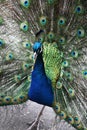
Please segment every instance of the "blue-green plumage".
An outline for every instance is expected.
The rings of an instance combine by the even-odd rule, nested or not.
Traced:
[[[44,65],[42,56],[42,52],[40,52],[41,44],[38,42],[37,41],[34,45],[34,52],[35,50],[38,54],[39,53],[36,60],[34,67],[34,69],[32,73],[32,79],[30,88],[28,93],[29,99],[38,103],[41,104],[49,106],[52,106],[52,104],[54,100],[54,95],[52,89],[51,82],[47,77],[45,73]],[[40,51],[37,51],[38,50]]]
[[[51,106],[55,110],[56,114],[60,116],[60,119],[64,119],[78,130],[87,130],[87,117],[86,119],[87,111],[87,51],[87,11],[86,4],[87,6],[87,1],[83,0],[35,0],[17,0],[14,3],[13,0],[0,0],[0,61],[0,106],[9,105],[13,105],[20,104],[28,100],[28,99],[44,105]],[[36,39],[35,45],[34,43],[33,49],[36,59],[35,63],[32,56],[32,45]],[[34,68],[31,77],[31,71],[34,64]]]

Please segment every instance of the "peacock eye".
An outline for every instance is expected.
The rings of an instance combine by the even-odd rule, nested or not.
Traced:
[[[30,0],[20,0],[20,4],[25,8],[28,8],[30,5]]]
[[[16,83],[19,83],[21,80],[21,76],[19,75],[15,75],[14,78]]]
[[[6,101],[9,101],[11,99],[7,98],[6,97]]]
[[[87,79],[87,70],[85,70],[83,71],[82,72],[83,77]]]
[[[60,104],[58,102],[55,106],[55,110],[58,114],[60,111]]]
[[[65,74],[67,79],[68,79],[72,81],[73,79],[73,77],[71,73],[67,72]]]
[[[56,0],[48,0],[48,4],[53,4],[55,1]]]
[[[74,120],[70,115],[68,118],[68,122],[71,124],[74,124]]]
[[[23,47],[27,49],[30,49],[31,45],[28,41],[27,42],[23,42]]]
[[[44,39],[45,38],[41,37],[37,40],[41,43],[43,43]]]
[[[60,17],[58,21],[58,25],[61,26],[65,25],[66,21],[64,17]]]
[[[61,89],[62,88],[62,84],[59,80],[57,83],[57,89]]]
[[[0,39],[0,47],[2,47],[6,44],[5,43],[3,39]]]
[[[78,116],[77,116],[75,117],[74,118],[75,124],[79,124],[80,122],[80,120]]]
[[[68,119],[71,123],[72,119],[71,118]]]
[[[49,32],[48,37],[49,40],[53,40],[55,36],[53,32]]]
[[[62,110],[60,114],[59,114],[61,119],[66,119],[66,113],[63,111]]]
[[[64,61],[62,64],[63,67],[68,67],[69,65],[68,61]]]
[[[0,25],[2,25],[4,21],[1,15],[0,17]]]
[[[12,99],[12,98],[8,96],[4,98],[4,102],[6,103],[10,103]]]
[[[59,39],[59,43],[62,44],[66,43],[65,42],[65,38],[64,37],[60,37]]]
[[[78,51],[72,51],[71,54],[72,57],[74,58],[78,58]]]
[[[14,56],[12,52],[9,52],[6,56],[6,61],[10,61],[14,59]]]
[[[13,55],[11,54],[9,54],[9,58],[12,59]]]
[[[28,31],[29,27],[28,22],[26,20],[24,23],[23,21],[20,25],[20,29],[25,32]]]
[[[29,67],[29,64],[27,63],[23,63],[22,67],[25,72]]]
[[[24,102],[27,98],[27,94],[26,96],[22,94],[19,96],[19,100],[21,103]]]
[[[24,65],[27,69],[28,65],[27,64]]]
[[[77,35],[80,39],[81,38],[85,36],[85,32],[84,29],[78,29],[77,31]]]
[[[12,100],[15,102],[17,102],[17,99]]]
[[[75,95],[75,90],[70,88],[69,88],[68,92],[70,97],[74,97]]]
[[[0,98],[4,98],[6,96],[4,95],[0,95]]]
[[[21,95],[19,98],[22,100],[24,99],[24,96]]]
[[[75,9],[75,13],[79,14],[83,13],[83,7],[80,5],[78,5]]]
[[[47,20],[45,16],[41,16],[43,17],[40,17],[40,24],[41,26],[45,26],[47,24]]]

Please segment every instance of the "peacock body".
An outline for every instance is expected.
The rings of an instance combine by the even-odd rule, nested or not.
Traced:
[[[54,94],[53,94],[51,82],[47,77],[45,73],[44,64],[42,56],[42,53],[38,55],[36,61],[35,65],[34,66],[34,71],[33,69],[31,83],[28,95],[29,95],[29,99],[38,103],[41,104],[49,106],[52,106],[52,104],[54,100]],[[36,50],[37,46],[39,47],[42,45],[38,45],[40,46],[37,45],[41,43],[36,42],[34,46],[34,50]]]
[[[79,130],[86,130],[87,124],[87,64],[87,9],[86,4],[87,6],[87,1],[79,0],[75,1],[75,0],[70,1],[68,0],[36,0],[38,1],[30,0],[3,0],[5,1],[0,0],[0,106],[20,104],[30,99],[31,100],[41,104],[53,107],[55,113],[61,117],[59,118],[65,120],[74,127]],[[15,33],[19,37],[20,35],[20,40],[17,40],[17,37],[15,37]],[[36,54],[33,56],[33,52]],[[35,55],[36,59],[33,59]],[[6,37],[8,39],[5,41]]]

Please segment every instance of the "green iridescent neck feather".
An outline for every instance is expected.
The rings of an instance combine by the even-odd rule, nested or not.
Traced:
[[[53,87],[56,87],[56,83],[58,80],[60,76],[61,71],[61,67],[62,61],[61,53],[58,49],[56,45],[58,44],[56,43],[52,42],[54,43],[44,42],[43,45],[43,58],[44,62],[45,70],[47,77],[51,80]]]

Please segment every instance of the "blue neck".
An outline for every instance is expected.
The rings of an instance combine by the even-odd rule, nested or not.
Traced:
[[[41,54],[39,54],[37,58],[35,63],[33,73],[32,71],[32,76],[31,85],[28,93],[29,99],[40,104],[47,105],[47,106],[51,106],[53,102],[54,98],[54,96],[50,80],[48,79],[45,73],[44,64],[42,56],[42,52]]]
[[[42,53],[40,53],[37,57],[34,67],[34,70],[35,72],[41,74],[39,73],[44,74],[45,74],[44,65],[43,58],[42,57]]]

